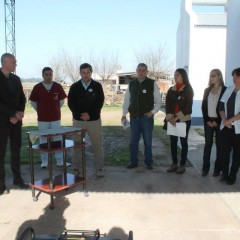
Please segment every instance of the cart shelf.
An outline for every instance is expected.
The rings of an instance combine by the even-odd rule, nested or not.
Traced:
[[[53,193],[67,189],[73,186],[77,185],[81,183],[86,182],[86,180],[82,177],[77,176],[73,174],[67,173],[66,177],[65,179],[64,174],[56,175],[58,176],[53,176],[53,188],[52,190],[50,189],[49,178],[48,178],[41,180],[35,181],[34,184],[30,184],[30,186],[35,188],[46,193],[50,193],[53,192]]]
[[[35,190],[46,193],[50,195],[50,209],[54,209],[54,199],[53,194],[79,184],[83,184],[84,195],[88,196],[86,188],[86,173],[85,150],[85,134],[86,130],[84,129],[72,127],[62,127],[58,129],[49,129],[47,130],[27,132],[28,138],[29,159],[30,165],[30,169],[31,181],[30,185],[32,189],[32,196],[34,201],[37,201],[39,193],[36,197]],[[74,148],[81,148],[82,152],[81,161],[82,177],[67,172],[66,159],[67,153],[66,155],[67,150]],[[33,152],[43,152],[48,153],[48,177],[44,179],[35,181],[35,177],[33,159]],[[57,151],[62,151],[63,155],[63,173],[59,175],[53,176],[52,155]],[[74,134],[81,134],[81,142],[74,142],[71,137]],[[47,140],[47,142],[43,144],[35,144],[36,140],[41,137],[45,137]],[[57,141],[54,139],[56,136],[62,139]],[[71,139],[67,139],[69,136]]]

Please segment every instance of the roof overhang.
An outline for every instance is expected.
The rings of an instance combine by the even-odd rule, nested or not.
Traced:
[[[226,6],[227,4],[227,0],[192,0],[192,5],[205,6]]]

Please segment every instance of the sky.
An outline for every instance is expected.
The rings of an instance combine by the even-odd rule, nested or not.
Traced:
[[[71,56],[82,56],[79,60],[79,65],[83,62],[89,62],[89,56],[114,55],[118,57],[118,61],[122,72],[134,71],[137,65],[136,54],[149,48],[156,49],[160,46],[165,48],[170,58],[175,64],[176,54],[176,36],[180,13],[180,6],[181,0],[171,0],[167,1],[155,0],[87,0],[16,0],[15,7],[15,19],[17,70],[17,74],[22,78],[41,77],[41,71],[43,67],[50,66],[51,60],[60,54],[64,51]],[[0,50],[1,54],[5,52],[5,28],[4,1],[0,1]]]
[[[181,0],[171,0],[167,1],[155,0],[142,1],[136,0],[45,0],[16,0],[15,7],[16,54],[17,60],[17,73],[21,78],[41,77],[41,69],[49,64],[52,58],[57,56],[63,50],[71,55],[81,55],[80,64],[89,60],[90,51],[92,55],[106,54],[118,56],[119,62],[122,71],[134,71],[136,67],[136,53],[150,47],[155,49],[159,46],[164,46],[168,52],[171,59],[175,60],[176,50],[176,34],[178,25],[180,10],[180,4]],[[4,1],[0,2],[0,52],[5,53]]]

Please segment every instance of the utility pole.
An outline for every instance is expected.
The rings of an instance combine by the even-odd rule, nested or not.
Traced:
[[[15,33],[15,0],[4,0],[5,10],[5,44],[6,52],[9,53],[14,54],[12,55],[16,56],[16,52]]]

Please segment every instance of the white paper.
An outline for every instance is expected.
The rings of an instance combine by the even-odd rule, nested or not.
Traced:
[[[167,124],[167,134],[170,135],[182,137],[186,137],[186,123],[184,122],[177,122],[175,126],[173,126],[169,121]]]

